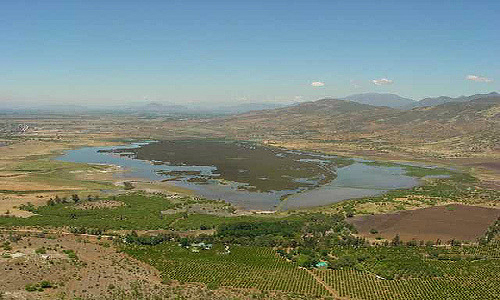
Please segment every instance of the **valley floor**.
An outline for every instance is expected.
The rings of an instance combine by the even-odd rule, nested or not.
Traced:
[[[209,201],[168,183],[131,179],[126,182],[113,177],[125,170],[110,166],[61,162],[51,159],[66,150],[84,146],[117,145],[129,139],[140,140],[204,135],[195,127],[177,128],[182,122],[167,120],[141,120],[117,117],[76,121],[72,119],[39,119],[31,117],[12,122],[31,122],[36,130],[26,133],[0,137],[0,243],[0,291],[6,299],[309,299],[500,299],[498,275],[500,270],[499,217],[500,198],[498,156],[447,159],[414,157],[417,162],[440,163],[458,168],[447,178],[426,178],[422,186],[389,192],[383,195],[350,200],[323,207],[275,213],[239,210],[222,201]],[[383,164],[412,160],[410,156],[337,148],[311,143],[283,143],[272,144],[291,148],[380,159]],[[427,174],[416,167],[408,170],[423,179]],[[213,245],[204,250],[200,242]]]

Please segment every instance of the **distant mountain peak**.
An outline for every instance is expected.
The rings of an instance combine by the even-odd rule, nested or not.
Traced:
[[[466,102],[482,98],[496,97],[500,95],[498,92],[494,91],[489,93],[483,94],[476,94],[468,96],[460,96],[455,98],[447,96],[431,97],[425,98],[412,104],[405,107],[407,109],[415,108],[416,107],[435,106],[450,102]]]
[[[290,115],[336,115],[348,113],[376,110],[385,110],[391,108],[383,107],[378,107],[353,101],[333,98],[325,98],[314,101],[303,102],[293,105],[269,111],[268,112],[277,114]]]
[[[365,104],[376,106],[385,106],[395,108],[400,108],[405,106],[410,105],[415,102],[414,100],[409,98],[405,98],[396,94],[390,93],[362,93],[360,94],[354,94],[343,98],[343,99]]]

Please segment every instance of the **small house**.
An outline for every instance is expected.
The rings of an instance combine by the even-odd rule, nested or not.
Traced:
[[[213,244],[207,244],[203,242],[199,242],[201,243],[193,243],[192,242],[191,247],[196,248],[203,250],[208,250],[212,249]]]

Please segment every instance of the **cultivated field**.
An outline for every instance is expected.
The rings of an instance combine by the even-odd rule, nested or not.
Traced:
[[[362,236],[369,238],[381,237],[387,239],[392,239],[395,235],[399,235],[403,240],[430,240],[434,241],[438,240],[447,241],[453,239],[470,241],[474,241],[484,235],[488,227],[496,221],[500,216],[500,209],[451,204],[446,206],[441,206],[412,210],[408,210],[390,214],[366,215],[362,215],[352,218],[349,222],[354,225]],[[378,233],[370,233],[371,230],[376,230]]]

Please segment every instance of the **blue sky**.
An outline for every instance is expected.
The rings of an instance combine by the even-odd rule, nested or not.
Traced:
[[[500,1],[265,1],[117,1],[54,1],[41,1],[1,1],[0,9],[0,101],[105,104],[145,101],[160,101],[174,103],[288,102],[317,99],[326,96],[341,97],[352,93],[373,92],[390,92],[417,99],[429,96],[470,94],[500,90],[500,17]]]

